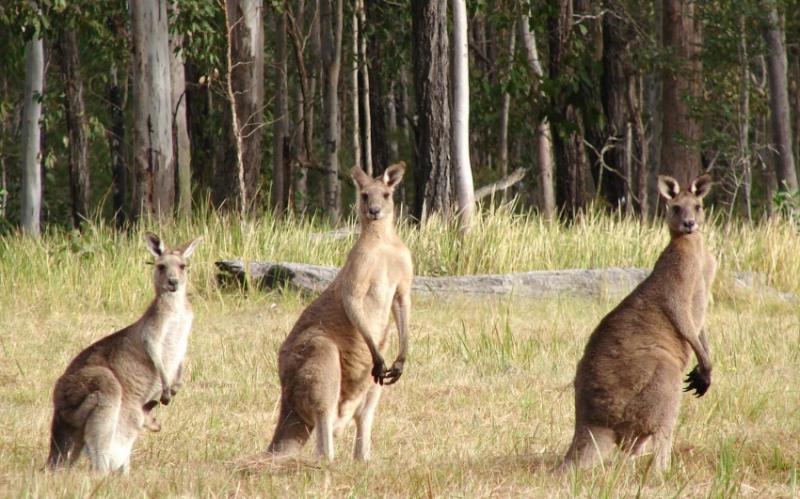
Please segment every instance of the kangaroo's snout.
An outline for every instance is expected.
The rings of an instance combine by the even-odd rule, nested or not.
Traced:
[[[368,214],[374,219],[378,219],[381,213],[381,208],[378,206],[370,206],[368,209]]]
[[[179,283],[179,282],[178,278],[174,277],[167,279],[167,288],[171,291],[173,292],[177,290]]]
[[[694,220],[685,220],[683,223],[684,228],[689,232],[693,232],[696,227],[696,224]]]

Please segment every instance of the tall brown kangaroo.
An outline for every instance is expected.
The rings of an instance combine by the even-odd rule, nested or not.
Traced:
[[[712,368],[703,328],[703,322],[717,263],[704,245],[701,229],[703,222],[702,200],[712,184],[711,175],[703,174],[696,178],[688,189],[682,191],[676,179],[662,175],[658,179],[659,191],[666,200],[666,222],[672,239],[658,259],[651,274],[602,320],[590,337],[575,377],[575,434],[562,464],[556,471],[564,471],[575,463],[584,467],[592,466],[617,444],[631,456],[640,455],[647,440],[652,440],[656,470],[663,470],[669,466],[673,428],[677,419],[681,400],[681,380],[693,351],[699,363],[685,380],[689,383],[684,391],[695,390],[697,397],[702,396],[710,386]]]
[[[395,232],[393,193],[403,176],[405,165],[400,163],[388,168],[380,179],[372,179],[358,167],[351,173],[358,190],[357,212],[361,225],[361,232],[342,269],[326,290],[305,309],[280,348],[278,359],[279,376],[282,389],[279,417],[274,435],[267,452],[275,457],[297,452],[307,441],[312,431],[316,429],[316,455],[329,460],[334,458],[333,438],[354,418],[357,429],[354,458],[367,461],[370,453],[371,428],[383,385],[396,383],[402,374],[407,350],[407,330],[410,314],[410,290],[413,272],[410,252]],[[390,370],[386,368],[382,354],[387,343],[391,313],[397,326],[400,352]]]
[[[148,232],[145,237],[148,249],[156,258],[154,275],[155,297],[141,318],[133,324],[96,342],[77,355],[56,383],[53,395],[54,414],[52,422],[50,452],[46,467],[54,468],[73,463],[85,448],[95,471],[128,471],[133,444],[142,428],[158,431],[160,427],[150,412],[157,403],[167,404],[182,384],[182,365],[193,320],[193,313],[186,295],[186,259],[192,254],[200,238],[189,241],[172,250],[168,249],[156,234]]]

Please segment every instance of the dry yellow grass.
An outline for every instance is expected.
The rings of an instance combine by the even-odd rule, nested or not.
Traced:
[[[632,466],[620,461],[556,479],[547,472],[565,450],[573,431],[572,375],[590,331],[619,298],[480,301],[415,299],[412,311],[411,355],[401,382],[386,389],[375,418],[372,461],[365,465],[352,461],[353,430],[337,441],[335,462],[327,466],[314,462],[310,444],[298,458],[275,465],[260,459],[274,428],[279,392],[276,368],[277,348],[309,298],[296,295],[219,288],[214,281],[213,260],[242,252],[266,254],[286,248],[265,248],[245,235],[228,243],[211,227],[193,259],[191,297],[196,313],[184,387],[169,406],[155,409],[164,429],[159,434],[143,433],[136,444],[130,475],[99,477],[89,471],[86,459],[69,472],[41,473],[47,453],[53,384],[73,356],[91,342],[130,323],[140,315],[151,295],[146,253],[138,237],[86,236],[95,250],[83,255],[54,235],[37,244],[13,239],[0,240],[0,427],[0,494],[10,497],[188,497],[624,497],[640,494],[646,497],[787,497],[797,495],[798,436],[800,324],[796,303],[718,289],[707,320],[715,368],[712,388],[702,399],[685,396],[676,433],[673,469],[661,477],[647,472],[647,457]],[[170,243],[202,230],[194,227],[162,228],[179,234],[165,237]],[[769,245],[746,232],[736,236],[754,248]],[[340,241],[337,253],[321,263],[336,262],[350,245]],[[662,235],[652,230],[642,247],[656,246]],[[712,233],[717,246],[738,244]],[[535,243],[543,247],[559,244],[556,238]],[[509,253],[518,249],[513,238],[506,238]],[[766,248],[764,254],[784,254],[784,249]],[[605,226],[585,237],[604,237]]]

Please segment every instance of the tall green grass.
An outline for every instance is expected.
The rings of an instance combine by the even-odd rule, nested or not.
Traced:
[[[217,294],[215,260],[230,259],[284,261],[341,266],[357,235],[357,225],[352,217],[342,224],[353,229],[343,237],[330,237],[327,224],[292,216],[276,220],[269,212],[250,221],[204,208],[189,219],[163,223],[147,222],[123,233],[100,221],[88,224],[82,233],[47,229],[39,240],[15,234],[0,237],[0,288],[4,290],[0,303],[36,303],[42,306],[55,299],[65,300],[76,307],[97,306],[128,310],[149,296],[150,271],[144,264],[150,260],[142,240],[145,229],[157,232],[170,245],[201,235],[204,239],[192,261],[193,282],[200,293]],[[602,267],[651,267],[669,240],[661,222],[642,223],[638,220],[591,211],[572,225],[548,223],[536,215],[521,215],[504,206],[482,211],[472,230],[461,238],[456,227],[432,218],[421,225],[398,223],[398,231],[411,250],[417,275],[459,275]],[[719,261],[721,270],[755,271],[764,275],[769,285],[791,293],[800,293],[800,240],[796,225],[777,219],[769,224],[752,225],[742,222],[713,222],[704,229],[708,245]],[[65,288],[79,293],[65,293]]]
[[[570,384],[589,333],[618,298],[536,300],[514,297],[488,301],[413,297],[409,359],[401,382],[386,389],[377,412],[373,436],[373,461],[366,465],[352,462],[353,428],[336,441],[337,461],[327,466],[312,462],[309,444],[298,462],[277,468],[258,466],[247,460],[265,449],[275,425],[280,388],[277,376],[277,349],[311,297],[218,285],[213,262],[221,259],[278,260],[341,266],[356,236],[333,238],[324,222],[291,217],[277,220],[266,214],[248,222],[203,209],[192,218],[164,223],[146,222],[127,232],[118,232],[98,221],[88,225],[82,234],[48,229],[38,241],[13,234],[0,238],[0,456],[0,496],[59,497],[663,497],[797,496],[798,434],[800,331],[796,305],[751,293],[714,302],[707,319],[714,368],[712,389],[701,399],[685,396],[675,434],[674,467],[664,475],[652,473],[646,456],[631,464],[619,459],[557,479],[547,472],[565,451],[573,430],[573,395]],[[163,432],[142,434],[135,446],[130,476],[96,477],[84,461],[71,471],[48,474],[38,472],[46,456],[53,384],[71,358],[93,341],[134,321],[152,297],[152,266],[142,238],[145,230],[154,230],[172,245],[199,235],[205,238],[190,261],[191,299],[196,315],[188,354],[186,384],[170,405],[155,410]],[[529,270],[617,266],[651,267],[669,237],[660,222],[646,224],[593,212],[571,226],[546,223],[537,217],[499,208],[484,211],[472,230],[461,240],[455,228],[431,220],[420,226],[399,223],[399,232],[412,251],[418,275],[514,272]],[[794,225],[780,220],[764,225],[710,223],[704,233],[723,270],[758,271],[781,290],[800,294],[800,247]]]

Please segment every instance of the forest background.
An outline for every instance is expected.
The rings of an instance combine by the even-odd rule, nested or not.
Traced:
[[[330,0],[262,1],[11,1],[0,7],[0,222],[5,233],[17,226],[35,235],[43,224],[79,229],[86,219],[112,221],[120,227],[142,216],[186,216],[199,204],[256,215],[268,209],[279,215],[289,212],[338,223],[351,197],[349,169],[357,165],[377,176],[392,162],[405,160],[410,170],[399,196],[407,215],[417,222],[436,212],[449,220],[459,213],[468,225],[477,186],[477,199],[494,192],[498,201],[517,196],[516,209],[570,221],[589,205],[646,218],[656,212],[655,175],[666,172],[685,184],[702,171],[711,171],[720,183],[712,202],[725,215],[759,221],[798,204],[797,157],[800,132],[800,50],[797,45],[800,14],[782,1],[768,0],[707,2],[595,0],[469,2],[413,1]]]

